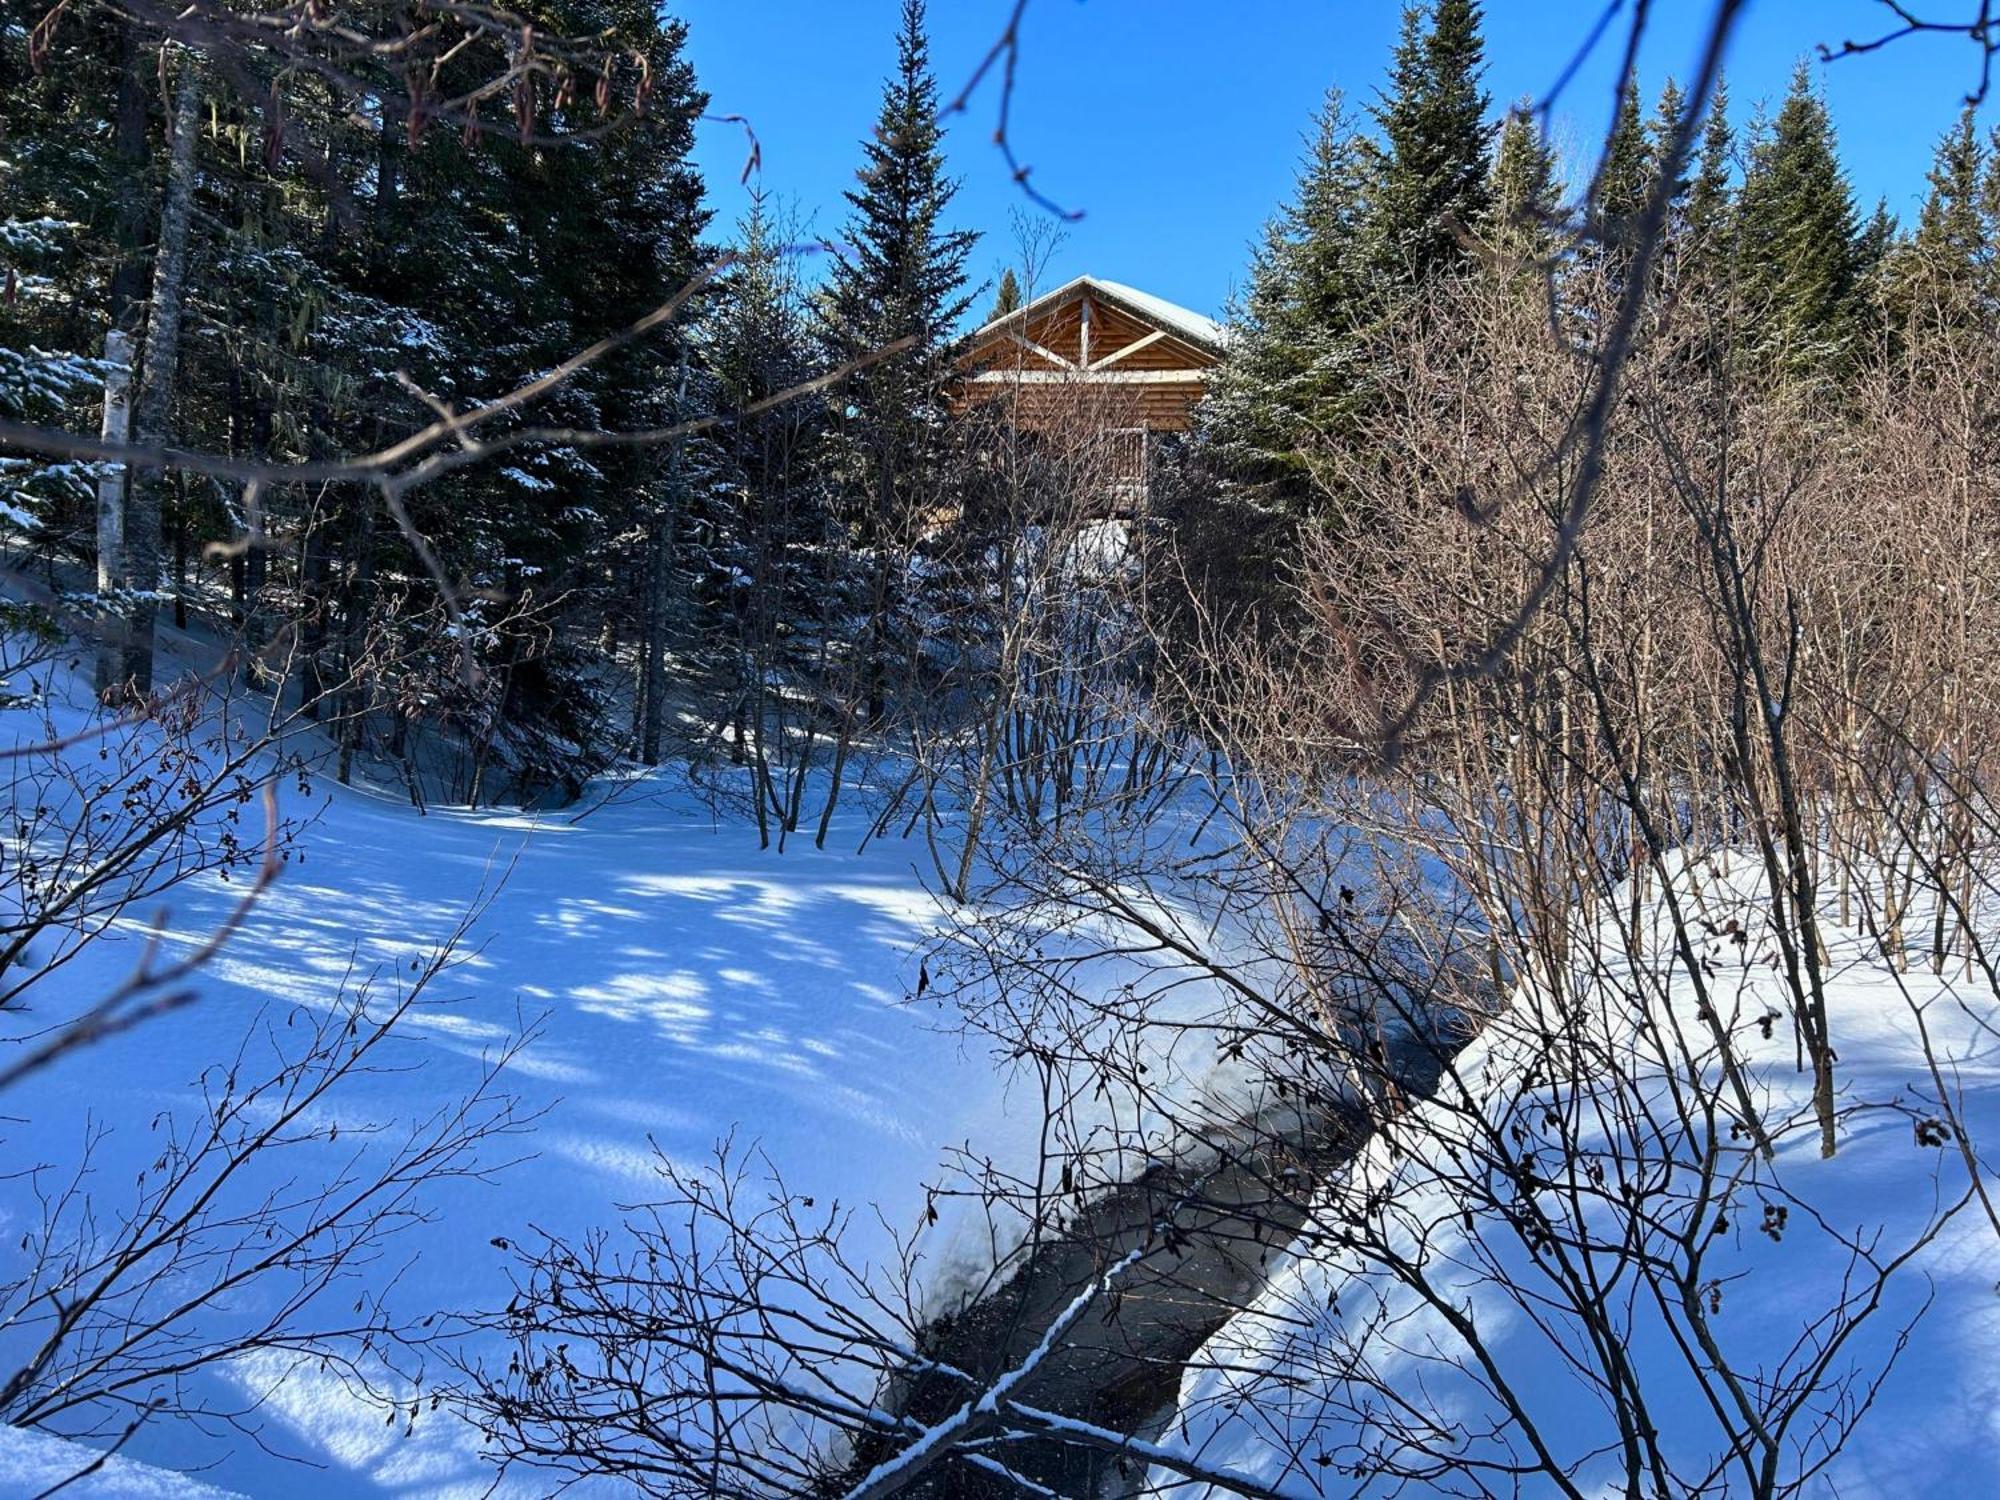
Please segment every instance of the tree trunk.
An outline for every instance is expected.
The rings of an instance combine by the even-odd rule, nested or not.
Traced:
[[[97,590],[100,595],[112,594],[123,586],[126,574],[125,537],[126,471],[122,465],[107,465],[99,478],[97,488]],[[106,443],[124,444],[131,435],[131,363],[134,340],[125,329],[113,326],[104,337],[104,358],[111,367],[105,383],[101,435]]]
[[[174,517],[174,582],[173,615],[174,625],[177,630],[185,631],[189,625],[187,611],[189,548],[188,496],[186,490],[185,475],[181,475]]]
[[[664,708],[666,649],[670,623],[670,594],[677,525],[681,506],[681,475],[682,441],[676,440],[670,449],[667,472],[667,503],[663,515],[656,510],[649,523],[647,549],[647,601],[643,612],[645,632],[642,655],[640,760],[649,767],[660,764]],[[686,393],[688,373],[686,350],[682,350],[674,399],[676,417],[680,414]]]
[[[312,722],[321,722],[323,712],[332,706],[324,702],[329,684],[326,657],[331,636],[330,615],[334,607],[327,585],[331,569],[327,531],[336,522],[315,503],[309,512],[298,559],[300,707]]]
[[[175,99],[167,182],[154,266],[145,357],[133,419],[136,441],[144,447],[167,443],[179,353],[190,232],[201,81],[198,55],[184,51]],[[162,550],[161,521],[164,474],[155,468],[134,474],[125,519],[125,576],[135,595],[126,620],[120,663],[107,686],[127,685],[138,696],[152,691],[153,646]]]
[[[375,243],[374,252],[378,261],[384,259],[387,246],[394,241],[400,205],[404,158],[406,151],[406,107],[402,101],[385,95],[382,102],[382,119],[377,141],[377,180],[371,225]]]
[[[367,711],[369,666],[361,660],[366,633],[366,615],[371,596],[373,527],[376,511],[372,505],[363,504],[351,507],[350,557],[341,592],[342,626],[341,659],[338,713],[338,779],[341,785],[350,785],[352,759],[362,740],[363,721]]]
[[[145,270],[147,122],[145,61],[136,27],[121,27],[119,76],[113,124],[113,141],[120,200],[114,223],[117,256],[108,286],[109,322],[102,353],[109,368],[104,389],[101,437],[108,443],[125,444],[131,437],[131,404],[135,330],[144,308]],[[101,597],[119,591],[126,581],[125,514],[128,472],[123,465],[106,465],[97,483],[97,590]],[[112,686],[117,663],[116,642],[123,632],[116,604],[107,603],[101,625],[107,635],[100,645],[97,687],[101,692]]]
[[[267,539],[262,488],[254,484],[245,487],[244,502],[246,528],[241,556],[243,587],[243,607],[240,625],[240,648],[243,654],[243,680],[248,687],[262,689],[271,676],[263,655],[267,633],[267,621],[264,606],[270,544]],[[270,454],[274,419],[269,403],[260,401],[251,416],[250,455],[263,460]]]
[[[120,198],[114,222],[117,255],[108,286],[110,324],[129,333],[135,330],[147,295],[146,236],[148,228],[146,169],[149,155],[147,100],[150,78],[137,26],[122,25],[120,66],[113,124],[113,144]]]

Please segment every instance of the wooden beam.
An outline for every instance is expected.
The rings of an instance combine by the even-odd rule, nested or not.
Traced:
[[[1020,334],[1011,332],[1006,336],[1017,344],[1052,362],[1065,370],[1075,370],[1081,368],[1076,362]]]
[[[1014,382],[1031,384],[1064,383],[1083,385],[1128,386],[1162,384],[1200,385],[1206,382],[1210,373],[1207,369],[1185,370],[1108,371],[1100,368],[1089,370],[983,370],[969,377],[971,383],[996,384]]]
[[[1156,330],[1136,340],[1119,348],[1096,362],[1095,368],[1101,369],[1165,339],[1167,335],[1164,330]]]
[[[1091,364],[1092,301],[1087,292],[1081,299],[1080,358],[1077,367],[1087,370]]]

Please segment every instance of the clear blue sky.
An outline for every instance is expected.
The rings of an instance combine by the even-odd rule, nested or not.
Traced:
[[[1012,136],[1040,189],[1083,214],[1051,267],[1051,283],[1085,272],[1133,284],[1204,312],[1218,313],[1243,276],[1249,243],[1291,185],[1306,123],[1326,88],[1337,84],[1357,106],[1376,97],[1398,29],[1399,0],[1031,0],[1025,19]],[[813,231],[833,236],[893,58],[897,0],[668,0],[690,26],[689,53],[716,112],[748,115],[763,143],[765,188],[814,215]],[[1976,79],[1976,53],[1964,39],[1912,37],[1876,55],[1818,65],[1863,212],[1883,195],[1906,223],[1915,215],[1932,149]],[[1728,60],[1733,117],[1746,121],[1757,100],[1781,97],[1793,65],[1820,41],[1877,35],[1890,14],[1874,0],[1752,0]],[[1488,86],[1497,104],[1547,91],[1601,9],[1598,0],[1487,0]],[[990,143],[999,91],[993,79],[951,126],[946,149],[963,186],[955,205],[957,222],[985,233],[972,264],[983,279],[1011,259],[1010,211],[1027,206]],[[944,96],[954,95],[1000,31],[1010,0],[931,0],[933,59]],[[1648,103],[1665,74],[1689,77],[1711,0],[1659,0],[1640,71]],[[1607,44],[1563,97],[1559,135],[1579,155],[1603,129],[1609,114],[1617,48]],[[722,226],[745,206],[743,136],[728,125],[706,124],[697,149]],[[1984,121],[2000,120],[2000,101],[1990,101]]]

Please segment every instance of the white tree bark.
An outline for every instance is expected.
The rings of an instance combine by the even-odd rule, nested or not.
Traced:
[[[97,591],[101,596],[122,587],[125,574],[124,536],[126,468],[122,465],[107,465],[97,482]],[[127,331],[115,327],[106,332],[103,357],[110,368],[105,381],[101,438],[108,444],[123,444],[130,438],[133,338]]]

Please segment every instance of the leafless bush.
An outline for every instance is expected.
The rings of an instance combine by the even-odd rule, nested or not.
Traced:
[[[1431,1099],[1407,1116],[1387,1089],[1370,1092],[1379,1144],[1323,1197],[1298,1246],[1303,1272],[1264,1308],[1288,1357],[1237,1381],[1225,1346],[1192,1420],[1248,1400],[1302,1473],[1327,1465],[1362,1482],[1484,1493],[1528,1472],[1570,1494],[1601,1469],[1639,1491],[1787,1494],[1812,1484],[1868,1409],[1922,1304],[1908,1265],[1983,1190],[1943,1036],[1993,1002],[1992,989],[1908,986],[1912,1055],[1932,1076],[1914,1103],[1842,1086],[1840,1016],[1828,997],[1869,913],[1925,913],[1934,972],[1956,957],[1976,976],[1995,914],[1982,878],[1986,718],[1953,716],[1954,702],[1984,703],[1991,674],[1977,633],[1992,545],[1967,465],[1987,461],[1939,411],[1963,410],[1969,389],[1888,370],[1849,407],[1740,381],[1726,337],[1656,316],[1635,343],[1587,525],[1570,537],[1573,414],[1592,381],[1590,348],[1500,287],[1468,287],[1450,317],[1397,331],[1397,383],[1359,456],[1325,455],[1369,524],[1309,553],[1298,574],[1310,633],[1295,653],[1267,654],[1212,627],[1177,688],[1228,745],[1238,775],[1278,802],[1233,825],[1245,846],[1277,851],[1275,889],[1299,866],[1267,826],[1339,827],[1410,852],[1329,908],[1316,974],[1356,984],[1391,1019],[1427,986],[1373,973],[1371,923],[1453,935],[1508,998],[1466,1066],[1443,1055]],[[1801,1138],[1831,1156],[1868,1120],[1916,1108],[1919,1149],[1960,1143],[1960,1167],[1938,1164],[1935,1209],[1912,1214],[1896,1241],[1849,1234],[1799,1191]],[[1796,1344],[1740,1344],[1720,1317],[1746,1221],[1821,1268]],[[1455,678],[1450,665],[1501,628],[1520,632],[1501,670]],[[1385,763],[1381,725],[1427,680],[1441,685]],[[1604,1421],[1582,1425],[1552,1392],[1590,1390]],[[1341,1296],[1337,1320],[1297,1299]],[[1322,1044],[1359,1065],[1351,1046],[1328,1030]]]
[[[123,1151],[122,1135],[140,1122],[88,1118],[77,1158],[62,1165],[23,1165],[39,1213],[27,1221],[0,1277],[0,1419],[71,1436],[113,1436],[152,1416],[202,1419],[254,1433],[260,1401],[255,1389],[231,1399],[210,1376],[253,1354],[336,1372],[355,1392],[383,1402],[371,1383],[421,1319],[392,1309],[397,1236],[432,1219],[427,1194],[453,1179],[483,1179],[507,1165],[487,1148],[523,1134],[535,1123],[496,1083],[516,1044],[490,1058],[473,1089],[411,1120],[357,1118],[342,1106],[356,1081],[410,1066],[395,1059],[394,1039],[451,964],[456,936],[402,973],[354,979],[326,1008],[279,1007],[255,1016],[238,1045],[195,1079],[191,1108],[163,1110],[149,1122],[151,1160],[127,1189],[105,1181],[99,1157]]]
[[[408,685],[436,683],[428,667],[456,652],[442,610],[411,622],[391,613],[317,657],[297,629],[277,631],[241,673],[242,655],[228,652],[213,670],[135,703],[83,711],[60,702],[78,654],[52,617],[36,614],[8,633],[9,650],[40,686],[10,710],[16,740],[0,754],[8,810],[4,855],[0,855],[0,1010],[35,1017],[13,1033],[19,1050],[0,1071],[2,1087],[68,1051],[192,1001],[194,973],[229,940],[288,859],[310,811],[311,780],[328,768],[344,769],[363,719],[384,696],[404,692],[395,712],[407,724],[450,708]],[[204,875],[236,886],[239,895],[228,916],[194,949],[170,959],[153,936],[177,887]],[[142,939],[127,978],[85,998],[61,984],[71,962],[121,926]],[[297,811],[281,806],[281,787]]]

